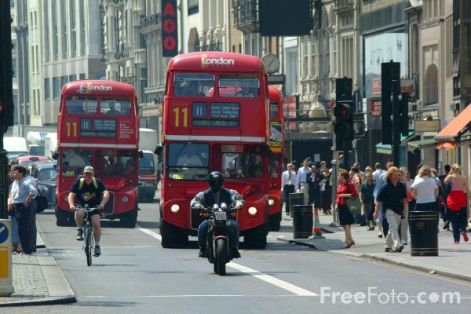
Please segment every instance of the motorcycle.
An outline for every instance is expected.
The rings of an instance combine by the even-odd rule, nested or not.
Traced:
[[[233,258],[232,253],[232,244],[230,240],[230,220],[235,212],[224,203],[220,205],[214,204],[213,208],[206,209],[205,212],[209,215],[208,220],[208,229],[206,251],[208,261],[214,265],[214,273],[221,275],[225,275],[226,271],[225,264],[229,262]]]

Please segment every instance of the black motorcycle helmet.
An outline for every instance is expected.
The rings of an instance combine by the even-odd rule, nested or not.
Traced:
[[[217,171],[214,171],[210,173],[208,177],[208,182],[211,189],[211,191],[215,193],[220,191],[223,185],[224,179],[224,178],[221,172]]]

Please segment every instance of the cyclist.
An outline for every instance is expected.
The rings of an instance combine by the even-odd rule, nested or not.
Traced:
[[[201,213],[205,208],[209,208],[216,204],[225,203],[229,205],[232,204],[235,211],[241,209],[244,203],[242,196],[234,190],[227,189],[223,187],[224,177],[219,171],[214,171],[209,174],[208,181],[210,188],[205,191],[199,192],[191,201],[190,205],[192,210],[198,210],[203,217],[207,218],[207,214]],[[208,220],[206,219],[198,226],[198,244],[200,249],[199,253],[199,257],[206,257],[206,238],[208,231]],[[240,254],[238,250],[239,242],[239,228],[236,221],[231,219],[229,227],[233,250],[232,255],[235,258],[239,258]]]
[[[75,211],[75,221],[78,227],[78,232],[76,238],[79,241],[83,241],[83,232],[82,227],[85,214],[81,208],[77,208],[75,204],[82,206],[88,205],[91,208],[98,208],[90,213],[91,221],[93,227],[95,243],[94,256],[101,256],[100,242],[101,234],[100,215],[99,211],[104,209],[105,206],[109,199],[110,195],[102,181],[94,177],[94,168],[91,166],[84,166],[83,175],[76,180],[72,187],[71,191],[68,196],[68,201],[70,209]]]

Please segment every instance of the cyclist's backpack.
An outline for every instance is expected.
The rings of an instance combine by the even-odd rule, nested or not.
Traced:
[[[79,191],[83,186],[85,178],[81,177],[79,183]],[[99,187],[97,182],[94,176],[92,179],[93,184],[96,189],[98,189],[98,187]]]

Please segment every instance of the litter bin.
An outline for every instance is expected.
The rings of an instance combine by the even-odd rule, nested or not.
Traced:
[[[290,209],[292,209],[293,219],[293,238],[307,238],[312,235],[313,219],[312,205],[295,205]]]
[[[304,194],[302,193],[290,193],[289,196],[289,200],[290,216],[293,217],[293,206],[298,205],[304,205]]]
[[[438,256],[438,216],[437,211],[412,211],[409,213],[410,223],[411,245],[411,256]]]

